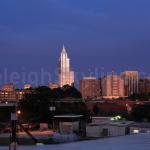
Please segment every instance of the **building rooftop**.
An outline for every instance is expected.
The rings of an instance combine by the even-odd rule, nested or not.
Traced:
[[[82,115],[70,114],[66,115],[55,115],[54,118],[80,118],[84,116]]]
[[[96,77],[88,76],[90,77],[85,77],[82,79],[87,80],[96,80]]]
[[[150,122],[145,122],[147,123],[135,123],[131,126],[134,127],[147,128],[150,128]]]
[[[95,126],[106,125],[115,126],[124,127],[125,125],[125,127],[133,124],[135,122],[129,121],[102,121],[104,122],[96,123],[91,123],[87,126]]]

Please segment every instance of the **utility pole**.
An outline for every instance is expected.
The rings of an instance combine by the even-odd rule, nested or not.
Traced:
[[[16,111],[15,113],[11,113],[11,130],[10,141],[9,150],[16,150],[17,146],[17,116]]]

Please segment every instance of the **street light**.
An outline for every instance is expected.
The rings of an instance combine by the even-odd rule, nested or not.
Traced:
[[[16,150],[17,142],[17,115],[14,111],[14,113],[11,113],[11,125],[12,123],[11,128],[12,128],[11,131],[11,139],[9,147],[9,150],[11,150],[13,146],[13,150]]]
[[[13,150],[16,150],[17,148],[17,125],[19,121],[19,115],[21,115],[21,110],[17,110],[16,104],[15,106],[14,104],[14,109],[12,113],[11,114],[11,138],[10,142],[9,149],[10,150],[13,148]],[[8,102],[7,103],[8,105]]]
[[[18,110],[17,113],[17,115],[21,115],[21,110]]]

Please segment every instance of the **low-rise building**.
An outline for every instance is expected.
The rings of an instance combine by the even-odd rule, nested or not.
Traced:
[[[15,89],[14,85],[12,84],[6,84],[2,86],[0,90],[0,101],[5,102],[5,101],[10,102],[16,102],[22,99],[23,99],[23,98],[25,94],[26,93],[30,93],[31,91],[31,90],[27,88],[28,89]]]
[[[0,100],[3,101],[15,101],[16,99],[16,95],[15,88],[13,84],[6,84],[2,86],[0,90]]]
[[[80,119],[84,116],[80,115],[56,115],[55,117],[54,115],[53,124],[54,127],[53,128],[57,131],[62,134],[71,134],[75,132],[78,133],[80,133],[82,129],[82,119]]]
[[[146,123],[134,123],[130,128],[130,134],[134,134],[143,133],[150,133],[150,122]]]
[[[88,124],[86,128],[86,133],[87,137],[96,137],[94,138],[103,137],[108,137],[123,136],[127,134],[129,134],[129,126],[134,122],[126,121],[115,121],[113,122],[114,121],[110,122],[96,123],[94,123]]]
[[[96,123],[97,125],[97,123],[110,122],[112,117],[92,117],[92,123]]]

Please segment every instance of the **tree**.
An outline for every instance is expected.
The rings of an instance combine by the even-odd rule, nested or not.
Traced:
[[[60,88],[56,88],[52,90],[51,93],[50,98],[53,99],[58,100],[63,98],[63,90]]]
[[[97,104],[95,106],[94,104],[93,111],[94,115],[97,116],[99,115],[100,109]]]
[[[145,104],[141,105],[134,105],[132,108],[131,114],[129,115],[131,115],[131,119],[137,121],[142,121],[146,120],[150,121],[150,104]]]
[[[75,88],[67,85],[62,88],[51,89],[45,86],[37,87],[39,88],[32,89],[32,91],[25,94],[24,99],[19,102],[19,109],[21,109],[23,113],[22,114],[22,118],[24,118],[24,120],[34,120],[40,122],[49,122],[52,114],[49,109],[51,105],[56,105],[56,101],[57,101],[63,98],[81,98],[81,93]],[[55,106],[59,108],[56,108],[59,113],[74,113],[79,112],[80,114],[80,109],[78,106],[74,105],[62,104],[67,106],[64,106],[57,104],[59,106]],[[77,107],[74,107],[75,106]]]
[[[51,99],[50,100],[51,90],[47,87],[42,86],[44,87],[39,87],[35,89],[34,90],[32,93],[28,94],[25,95],[24,99],[19,102],[19,110],[20,108],[23,113],[22,114],[23,116],[21,117],[26,119],[24,120],[33,120],[41,122],[48,122],[49,120],[50,111],[49,110]]]
[[[129,96],[129,99],[134,100],[132,101],[139,100],[148,101],[150,98],[150,93],[146,94],[147,93],[140,93],[138,94],[131,94],[133,95]]]
[[[67,85],[65,85],[62,87],[63,93],[64,98],[70,97],[69,98],[71,97],[72,98],[82,98],[81,94],[75,87]]]

